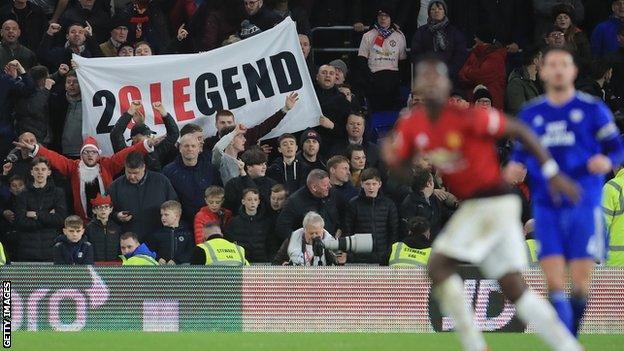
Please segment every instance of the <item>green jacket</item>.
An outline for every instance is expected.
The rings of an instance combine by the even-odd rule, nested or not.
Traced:
[[[428,262],[431,250],[431,248],[421,249],[415,249],[402,242],[393,244],[388,264],[390,267],[403,268],[426,266]]]
[[[616,176],[604,185],[603,190],[603,203],[602,205],[609,236],[609,247],[606,266],[624,267],[624,195],[622,190],[624,186],[624,168],[618,172]]]
[[[536,82],[529,79],[527,69],[523,67],[513,71],[509,76],[506,91],[506,111],[515,116],[526,102],[540,95],[538,86]]]

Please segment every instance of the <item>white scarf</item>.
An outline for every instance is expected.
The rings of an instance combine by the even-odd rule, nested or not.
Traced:
[[[100,171],[100,167],[99,163],[92,167],[87,166],[81,159],[79,165],[80,192],[81,203],[86,216],[87,214],[87,201],[85,188],[85,184],[90,183],[97,179],[99,184],[100,194],[104,194],[105,189],[101,175]]]

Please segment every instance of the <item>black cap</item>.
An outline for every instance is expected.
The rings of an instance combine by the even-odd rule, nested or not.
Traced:
[[[306,140],[311,139],[317,140],[320,145],[321,143],[321,137],[319,133],[314,129],[310,128],[308,128],[301,134],[300,139],[300,144],[303,145]]]
[[[131,130],[130,136],[131,136],[127,141],[131,140],[133,136],[140,135],[149,136],[155,134],[157,134],[149,128],[146,124],[140,123],[142,124],[136,124]]]

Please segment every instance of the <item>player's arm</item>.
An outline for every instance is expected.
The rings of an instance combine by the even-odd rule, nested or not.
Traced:
[[[411,168],[411,161],[414,156],[413,137],[413,129],[410,125],[410,121],[409,117],[404,117],[399,120],[389,136],[385,138],[381,146],[380,151],[382,158],[387,166],[391,176],[402,184],[410,184],[410,180],[413,175]]]
[[[542,147],[536,135],[527,127],[523,123],[510,118],[501,117],[505,119],[504,126],[504,133],[508,136],[519,140],[527,151],[535,156],[541,164],[543,176],[549,180],[551,194],[556,201],[559,201],[559,196],[563,194],[571,200],[575,202],[579,201],[580,197],[579,189],[575,183],[559,171],[559,166],[548,151]]]

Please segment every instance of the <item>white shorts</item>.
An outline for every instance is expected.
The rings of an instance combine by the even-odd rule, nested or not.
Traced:
[[[478,266],[486,278],[499,279],[509,273],[521,271],[527,264],[525,243],[521,221],[521,201],[518,196],[509,194],[500,196],[467,200],[463,202],[434,242],[432,248],[432,253],[438,253],[451,258]]]

